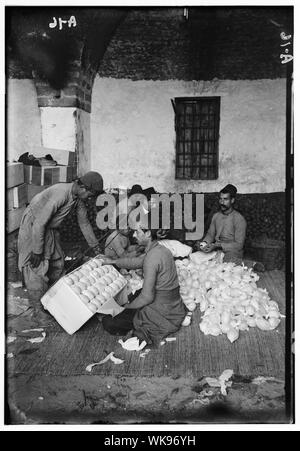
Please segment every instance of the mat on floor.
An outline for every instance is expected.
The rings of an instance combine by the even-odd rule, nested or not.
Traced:
[[[200,378],[204,376],[218,376],[227,368],[233,369],[236,374],[247,376],[273,376],[279,378],[284,378],[285,357],[285,318],[276,330],[265,332],[253,328],[246,332],[240,332],[240,338],[232,345],[225,336],[206,336],[199,330],[200,312],[198,308],[193,315],[192,325],[188,327],[182,327],[174,336],[177,340],[166,343],[157,349],[153,349],[143,358],[136,352],[125,351],[118,342],[119,337],[111,336],[103,330],[101,322],[95,317],[83,326],[78,332],[71,336],[64,332],[56,323],[45,329],[47,334],[45,340],[41,344],[25,342],[24,337],[19,337],[13,344],[13,358],[8,360],[8,368],[9,374],[48,375],[67,376],[87,374],[93,374],[120,376],[170,376],[174,377],[183,376],[190,376]],[[280,271],[271,271],[261,275],[259,286],[266,287],[272,299],[279,303],[280,309],[283,314],[285,310],[285,274]],[[86,373],[86,367],[91,363],[99,361],[113,351],[118,358],[124,359],[124,363],[116,365],[110,361],[103,365],[94,367],[91,373]]]

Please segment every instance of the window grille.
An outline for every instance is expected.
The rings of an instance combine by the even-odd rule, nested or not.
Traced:
[[[188,179],[211,180],[218,178],[218,154],[219,134],[220,112],[220,97],[198,97],[196,98],[175,98],[172,102],[175,112],[176,148],[176,179]]]

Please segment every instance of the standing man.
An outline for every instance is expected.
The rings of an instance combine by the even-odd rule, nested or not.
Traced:
[[[247,223],[245,219],[238,211],[234,209],[234,205],[237,192],[237,188],[233,184],[228,184],[220,191],[219,200],[220,211],[214,214],[208,231],[204,239],[199,246],[203,252],[210,252],[216,250],[221,250],[225,253],[224,262],[233,262],[238,265],[242,264],[243,261],[246,266],[252,267],[257,271],[264,271],[264,267],[262,263],[243,260],[243,251],[246,234]]]
[[[24,283],[28,291],[29,296],[32,301],[38,301],[48,289],[48,287],[64,275],[64,255],[60,244],[58,228],[68,214],[76,209],[78,223],[89,246],[93,248],[96,253],[100,252],[97,239],[87,216],[87,210],[83,201],[90,197],[95,197],[103,192],[103,179],[99,173],[90,171],[72,183],[58,183],[44,190],[33,198],[23,214],[18,237],[19,269],[22,273]]]

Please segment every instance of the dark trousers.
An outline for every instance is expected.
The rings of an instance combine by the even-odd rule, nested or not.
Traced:
[[[133,329],[133,319],[137,309],[125,309],[119,314],[114,317],[110,315],[106,315],[102,320],[102,324],[104,329],[108,332],[113,335],[118,335],[123,336]]]
[[[106,315],[102,320],[103,329],[113,335],[118,335],[123,336],[133,329],[133,320],[134,316],[138,309],[125,309],[119,314],[114,317],[110,315]],[[140,294],[141,290],[139,290],[133,295],[129,295],[129,302],[131,302]]]

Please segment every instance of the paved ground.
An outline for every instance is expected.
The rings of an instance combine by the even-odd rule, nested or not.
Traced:
[[[283,382],[278,380],[265,382],[258,385],[248,380],[235,379],[226,397],[221,394],[219,389],[210,387],[202,381],[185,378],[128,378],[122,377],[116,378],[95,376],[59,377],[37,377],[20,376],[9,379],[9,397],[11,420],[12,424],[130,424],[161,423],[284,423],[288,421],[285,415],[285,395]]]

